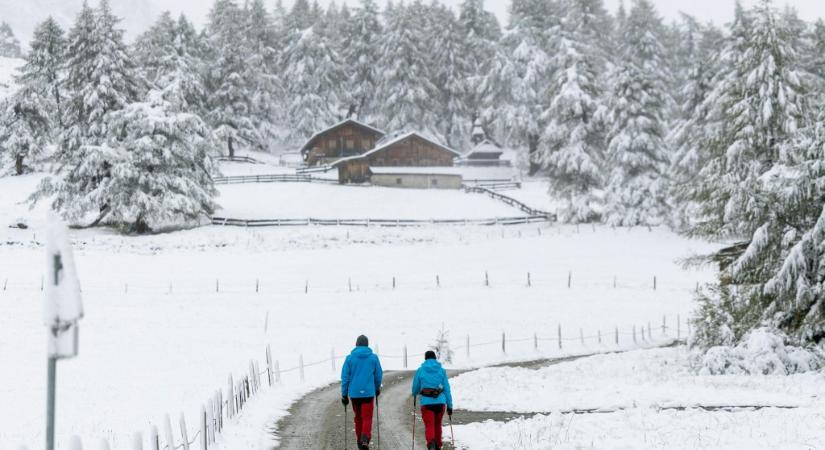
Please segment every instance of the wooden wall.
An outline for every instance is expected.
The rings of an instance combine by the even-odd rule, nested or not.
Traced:
[[[359,126],[355,124],[349,123],[333,129],[318,136],[313,140],[307,161],[307,165],[311,166],[325,163],[336,160],[340,158],[362,154],[374,147],[376,142],[381,136],[375,132]]]
[[[416,136],[411,136],[393,144],[374,154],[369,156],[370,166],[381,167],[449,167],[454,165],[453,160],[457,155],[439,146],[429,142]]]

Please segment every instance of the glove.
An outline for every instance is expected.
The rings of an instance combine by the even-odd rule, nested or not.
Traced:
[[[453,414],[453,409],[451,408],[447,408],[447,413],[450,418]]]
[[[349,398],[346,396],[342,396],[342,397],[341,401],[344,406],[347,406],[349,403]]]
[[[381,394],[381,390],[382,389],[378,388],[376,390],[376,397],[379,397]]]

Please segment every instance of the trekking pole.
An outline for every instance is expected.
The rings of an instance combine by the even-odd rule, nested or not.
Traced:
[[[348,448],[347,427],[348,413],[347,409],[347,405],[343,405],[345,413],[344,415],[343,430],[343,440],[345,444],[345,450],[349,449]]]
[[[380,450],[381,446],[380,445],[381,441],[380,436],[380,413],[379,398],[380,397],[376,396],[376,414],[377,436],[377,450]]]
[[[452,415],[448,415],[449,422],[450,426],[451,436],[452,448],[455,449],[455,443],[453,427],[452,420]]]
[[[414,399],[412,411],[413,424],[412,429],[412,450],[414,450],[415,434],[415,428],[416,422],[415,411],[417,400],[417,399],[414,395]]]

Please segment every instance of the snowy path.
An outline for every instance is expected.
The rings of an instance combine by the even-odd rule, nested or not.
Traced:
[[[289,414],[274,427],[281,443],[279,448],[286,450],[340,450],[344,448],[343,436],[345,423],[349,440],[349,448],[354,448],[354,439],[352,433],[352,411],[348,408],[346,422],[344,416],[344,408],[340,401],[340,383],[335,384],[319,389],[304,397],[291,408]],[[409,392],[413,371],[393,371],[385,374],[380,404],[381,446],[386,449],[410,448],[412,443],[411,422],[412,399]],[[486,420],[506,420],[518,416],[511,413],[477,413],[456,409],[454,416],[454,425],[471,423]],[[520,363],[512,363],[493,366],[494,367],[515,367],[536,369],[583,359],[594,355],[581,355],[558,358],[542,359]],[[424,449],[423,423],[417,417],[416,430],[416,449]],[[470,371],[449,371],[450,378]],[[374,422],[373,436],[374,442],[378,436],[377,423]],[[669,341],[665,346],[673,345]],[[445,433],[445,441],[449,437]],[[373,447],[378,448],[375,441]]]

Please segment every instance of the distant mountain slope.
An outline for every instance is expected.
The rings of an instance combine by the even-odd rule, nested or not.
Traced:
[[[51,15],[67,30],[70,28],[82,4],[82,0],[0,0],[0,19],[9,23],[23,46],[27,48],[33,31],[37,24]],[[114,13],[123,19],[121,25],[127,32],[127,37],[131,38],[143,31],[151,24],[156,16],[156,9],[149,0],[110,0]],[[89,0],[90,5],[97,6],[98,0]]]

